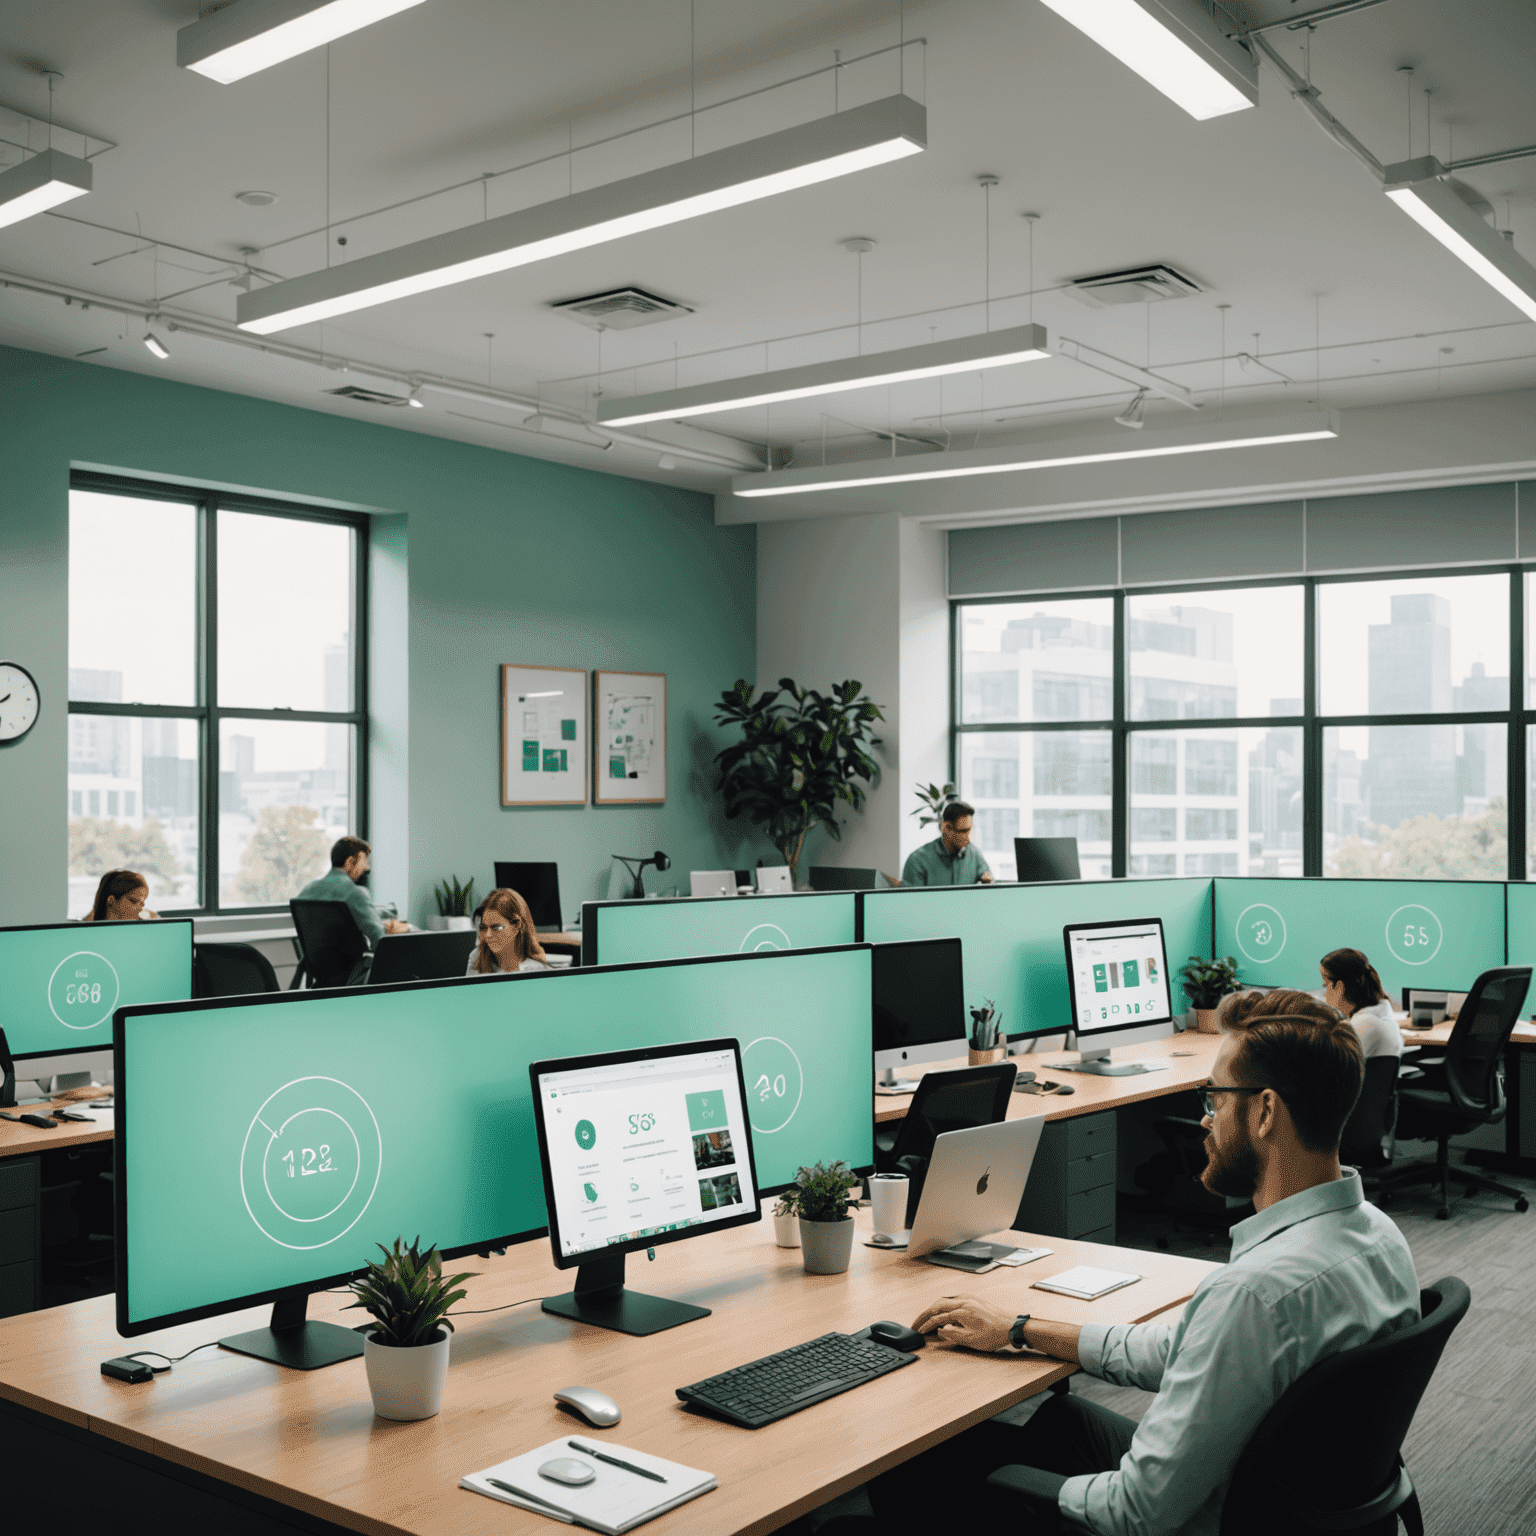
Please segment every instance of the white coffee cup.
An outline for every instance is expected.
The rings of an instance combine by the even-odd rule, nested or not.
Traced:
[[[874,1232],[878,1235],[897,1236],[906,1229],[906,1211],[909,1194],[909,1180],[907,1176],[895,1174],[873,1174],[869,1181]]]

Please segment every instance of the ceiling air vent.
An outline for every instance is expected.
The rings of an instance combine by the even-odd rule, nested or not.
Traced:
[[[324,392],[334,396],[366,404],[402,408],[408,405],[406,396],[387,393],[354,385],[349,385]]]
[[[1068,284],[1065,291],[1086,305],[1097,308],[1115,305],[1138,304],[1187,297],[1204,291],[1201,284],[1167,266],[1159,264],[1076,279]]]
[[[693,313],[690,307],[634,287],[628,287],[564,301],[553,302],[550,307],[593,329],[626,329],[659,322]]]

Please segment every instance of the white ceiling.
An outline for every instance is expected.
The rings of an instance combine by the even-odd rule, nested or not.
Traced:
[[[1536,328],[1397,212],[1365,168],[1319,130],[1266,61],[1259,109],[1197,124],[1035,0],[910,0],[696,0],[693,87],[700,108],[897,43],[926,39],[839,72],[841,106],[906,89],[928,104],[929,150],[910,160],[624,241],[284,334],[291,357],[165,328],[178,316],[232,327],[241,248],[258,269],[286,277],[688,156],[690,0],[433,0],[315,53],[225,87],[175,67],[175,31],[198,14],[197,0],[0,0],[0,104],[46,117],[45,67],[56,69],[55,121],[116,143],[95,160],[96,191],[55,213],[0,232],[0,276],[126,304],[129,316],[12,288],[0,290],[0,341],[535,455],[721,490],[729,471],[620,444],[607,451],[516,428],[520,413],[435,393],[423,412],[359,406],[322,395],[346,381],[403,391],[366,373],[435,374],[589,413],[597,388],[612,397],[855,352],[858,262],[838,242],[860,234],[878,242],[862,262],[865,352],[987,328],[985,199],[975,176],[991,172],[991,326],[1030,318],[1027,211],[1036,212],[1033,317],[1049,330],[1136,363],[1237,410],[1305,407],[1318,374],[1327,405],[1371,406],[1536,385]],[[1383,0],[1311,32],[1311,75],[1327,107],[1384,163],[1410,152],[1450,159],[1536,144],[1536,5],[1527,0]],[[1134,388],[1063,357],[986,374],[845,394],[827,401],[697,419],[706,432],[791,450],[798,463],[878,453],[885,429],[956,443],[1108,425]],[[829,73],[696,117],[698,150],[829,113],[834,76]],[[1092,311],[1058,291],[1070,278],[1158,260],[1188,273],[1209,291],[1162,305]],[[603,335],[600,379],[597,334],[549,310],[549,302],[631,283],[695,307],[681,320]],[[1536,257],[1536,156],[1463,172]],[[1252,24],[1291,17],[1323,0],[1253,0],[1241,8]],[[152,309],[173,356],[157,363],[139,342]],[[1308,33],[1266,34],[1300,73]],[[233,194],[256,187],[279,195],[269,208],[245,207]],[[1178,407],[1152,402],[1147,420],[1190,419]],[[1252,352],[1295,383],[1235,361]],[[568,157],[565,150],[616,134],[627,138]],[[318,364],[321,356],[358,364],[347,377]]]

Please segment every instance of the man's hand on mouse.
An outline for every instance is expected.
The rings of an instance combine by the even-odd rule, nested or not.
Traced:
[[[912,1325],[915,1331],[933,1334],[938,1341],[985,1352],[997,1351],[1009,1344],[1009,1333],[1017,1314],[1007,1313],[990,1303],[972,1295],[943,1296],[923,1312]]]

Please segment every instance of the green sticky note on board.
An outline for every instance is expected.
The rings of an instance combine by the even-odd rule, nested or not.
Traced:
[[[609,775],[611,779],[624,780],[627,775],[627,767],[625,757],[611,757],[609,764]]]
[[[539,742],[535,739],[524,739],[522,744],[523,752],[523,760],[522,767],[524,772],[539,772],[540,754]]]
[[[560,749],[547,748],[543,749],[543,772],[561,772],[561,761],[562,753]]]
[[[691,1132],[696,1133],[722,1129],[728,1124],[724,1094],[718,1090],[686,1094],[685,1099]]]
[[[560,750],[560,771],[565,772],[569,771],[568,764],[568,752],[565,748]]]
[[[575,741],[577,737],[576,721],[572,719],[561,719],[561,739],[565,741]]]

